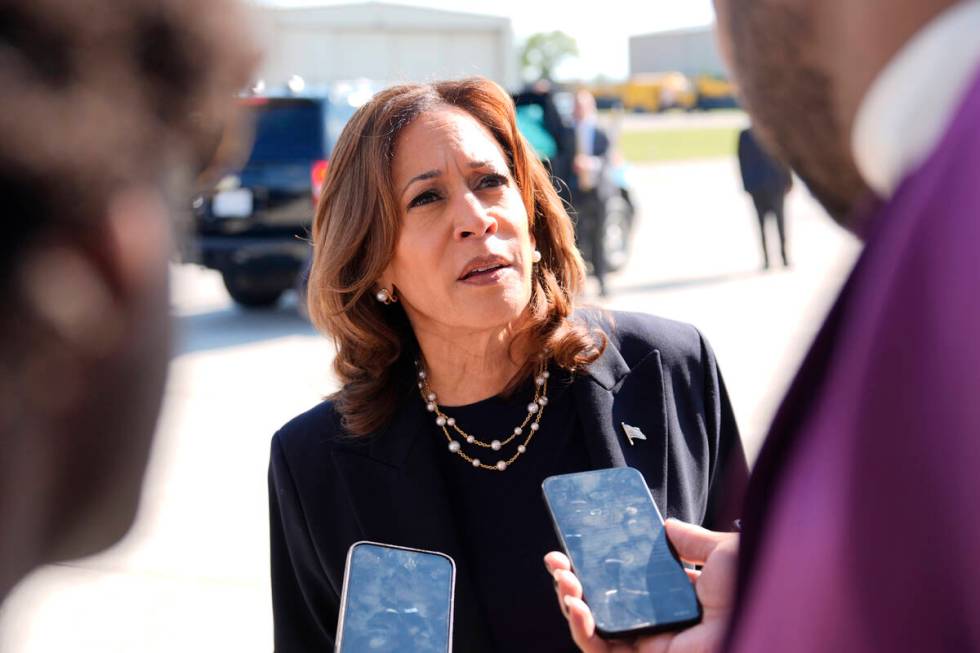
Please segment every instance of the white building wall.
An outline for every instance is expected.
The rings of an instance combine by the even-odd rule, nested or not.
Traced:
[[[259,9],[259,34],[264,40],[267,54],[259,75],[271,86],[280,85],[297,73],[310,83],[323,83],[361,78],[387,83],[421,81],[477,75],[483,75],[511,89],[519,83],[517,55],[514,50],[512,28],[508,18],[451,12],[371,2],[362,4],[294,9]]]
[[[725,68],[711,27],[631,36],[629,42],[630,74],[678,71],[689,76],[704,74],[725,74]]]

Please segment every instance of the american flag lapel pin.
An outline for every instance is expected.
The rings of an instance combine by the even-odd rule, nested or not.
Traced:
[[[644,433],[639,428],[629,425],[622,421],[621,423],[625,434],[631,446],[635,444],[634,440],[641,440],[645,441],[647,439]]]

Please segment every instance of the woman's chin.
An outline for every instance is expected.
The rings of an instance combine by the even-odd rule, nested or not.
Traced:
[[[482,329],[490,327],[504,327],[512,325],[522,317],[528,306],[530,297],[528,293],[502,293],[495,297],[486,297],[473,301],[460,302],[452,312],[451,318],[468,327],[476,329]]]

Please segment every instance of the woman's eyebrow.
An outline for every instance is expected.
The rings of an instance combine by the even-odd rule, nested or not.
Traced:
[[[441,176],[441,171],[434,169],[422,173],[411,178],[405,185],[402,192],[403,195],[412,184]],[[470,161],[468,165],[471,169],[484,168],[496,168],[492,160],[481,160],[479,161]]]
[[[402,194],[406,192],[411,185],[417,182],[431,179],[439,177],[441,175],[441,171],[434,169],[422,173],[414,177],[407,182],[403,189]]]

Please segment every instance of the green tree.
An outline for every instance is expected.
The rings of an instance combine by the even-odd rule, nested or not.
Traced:
[[[526,78],[530,80],[543,79],[551,80],[555,68],[566,58],[578,56],[579,51],[575,39],[566,33],[558,31],[536,33],[530,36],[524,44],[521,54],[521,64]]]

